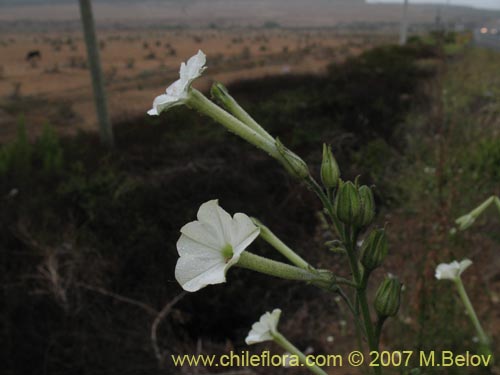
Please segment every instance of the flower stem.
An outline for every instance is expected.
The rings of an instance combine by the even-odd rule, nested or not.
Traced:
[[[479,340],[482,346],[489,349],[490,353],[491,351],[489,348],[490,344],[489,340],[482,327],[465,289],[462,281],[460,277],[455,278],[455,283],[457,287],[459,295],[466,309],[468,315],[478,335]]]
[[[481,204],[469,213],[475,217],[477,217],[488,208],[491,204],[495,202],[496,197],[495,196],[491,196]]]
[[[271,142],[275,141],[273,137],[252,118],[239,104],[228,92],[226,88],[222,85],[218,83],[215,83],[211,91],[227,110],[239,120],[258,133],[263,137],[267,139]]]
[[[272,276],[278,277],[284,279],[302,281],[308,282],[322,287],[326,287],[326,285],[331,285],[335,283],[335,276],[329,272],[322,272],[314,270],[310,271],[266,258],[245,251],[241,255],[236,265],[240,267],[248,269]]]
[[[352,232],[352,228],[346,226],[343,241],[345,244],[349,262],[354,280],[358,286],[356,290],[356,297],[361,311],[362,319],[365,328],[365,332],[370,351],[378,351],[378,345],[367,299],[366,294],[367,283],[368,279],[367,274],[361,274],[359,264],[355,252],[355,240]],[[381,367],[374,367],[375,374],[381,374],[382,372]]]
[[[318,183],[313,177],[310,176],[305,180],[308,185],[316,194],[321,201],[329,216],[332,221],[334,230],[339,237],[341,236],[341,229],[342,225],[335,216],[333,212],[333,205],[331,200]]]
[[[304,353],[303,353],[284,337],[281,333],[277,332],[271,332],[271,335],[276,343],[288,352],[298,357],[300,362],[305,366],[313,373],[317,375],[327,375],[327,373],[321,369],[321,368],[314,364],[306,357]]]
[[[236,134],[248,142],[261,149],[277,160],[281,161],[282,159],[278,151],[274,142],[269,139],[265,138],[260,134],[246,125],[242,122],[212,102],[196,89],[191,89],[186,104],[191,107],[208,116],[225,127],[230,131]]]
[[[312,269],[312,266],[289,247],[278,238],[271,230],[255,218],[252,218],[253,222],[260,228],[260,236],[273,247],[296,266],[303,269],[308,270]]]

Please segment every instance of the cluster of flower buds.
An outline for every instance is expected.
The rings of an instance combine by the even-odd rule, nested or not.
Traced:
[[[375,214],[375,204],[372,191],[369,187],[365,185],[358,187],[357,184],[349,181],[345,182],[340,180],[338,189],[334,205],[335,214],[340,221],[348,225],[354,225],[360,227],[364,227],[370,224],[374,218]]]
[[[400,298],[402,286],[400,282],[395,276],[389,275],[384,280],[379,287],[376,293],[374,304],[375,309],[379,317],[383,319],[389,317],[395,316],[399,310],[400,302]]]

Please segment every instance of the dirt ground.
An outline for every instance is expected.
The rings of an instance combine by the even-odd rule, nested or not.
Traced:
[[[340,61],[382,41],[382,37],[371,37],[360,35],[347,36],[328,29],[295,30],[287,29],[237,29],[233,30],[193,29],[161,31],[141,30],[123,32],[107,31],[99,32],[102,65],[105,76],[112,119],[116,123],[130,116],[137,116],[150,108],[153,98],[163,92],[166,86],[176,78],[180,62],[191,56],[201,47],[208,56],[208,71],[196,85],[202,89],[208,88],[211,81],[218,80],[226,84],[239,80],[278,74],[321,73],[332,61]],[[76,32],[60,33],[40,33],[5,34],[0,37],[0,121],[1,126],[0,141],[11,139],[15,131],[18,116],[23,113],[31,135],[36,136],[44,122],[48,121],[65,133],[73,133],[79,129],[89,130],[95,128],[95,116],[85,47],[81,34]],[[40,51],[41,57],[27,61],[26,56],[31,51]]]

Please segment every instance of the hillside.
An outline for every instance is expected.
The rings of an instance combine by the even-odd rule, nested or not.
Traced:
[[[271,21],[284,26],[301,27],[329,27],[340,23],[381,22],[397,22],[401,15],[401,6],[396,4],[367,4],[361,0],[313,0],[309,1],[297,0],[213,0],[209,1],[189,0],[173,0],[167,1],[149,0],[138,2],[123,0],[95,0],[94,5],[97,20],[102,24],[106,21],[125,21],[132,24],[153,24],[159,21],[164,25],[176,25],[205,26],[211,23],[224,26],[258,26]],[[77,2],[72,0],[54,0],[50,1],[34,0],[2,0],[1,7],[0,20],[12,22],[26,21],[35,22],[53,21],[64,22],[78,19],[78,11]],[[462,7],[449,7],[447,18],[464,22],[480,22],[486,19],[499,16],[500,12],[488,11]],[[411,5],[410,10],[411,19],[417,22],[432,22],[436,15],[437,6],[429,5]]]

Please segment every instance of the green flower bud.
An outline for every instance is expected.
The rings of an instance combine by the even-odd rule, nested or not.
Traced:
[[[398,279],[392,276],[387,276],[379,287],[376,293],[374,304],[375,309],[379,317],[384,318],[396,315],[399,309],[400,304],[401,284]]]
[[[222,84],[218,82],[215,82],[212,86],[210,91],[213,98],[217,100],[221,103],[226,106],[232,104],[233,98],[230,96],[228,91],[226,87]]]
[[[282,157],[282,164],[288,172],[293,176],[301,180],[306,179],[310,175],[308,166],[300,157],[287,148],[281,143],[279,139],[276,139],[276,146],[279,153]]]
[[[375,215],[375,205],[373,193],[371,189],[368,186],[364,185],[359,188],[359,192],[362,206],[361,214],[359,220],[359,224],[362,226],[366,226],[370,224],[373,220]]]
[[[330,147],[323,143],[323,156],[321,168],[321,178],[323,185],[327,188],[335,188],[338,184],[340,175],[340,171],[337,163],[332,153],[331,147]]]
[[[341,182],[336,196],[334,208],[337,218],[341,221],[346,224],[357,224],[361,213],[361,202],[359,193],[357,187],[351,182],[349,181],[344,183]]]
[[[361,256],[361,263],[369,272],[379,267],[387,256],[388,250],[387,238],[384,229],[374,229],[369,235],[367,239],[363,242]]]

